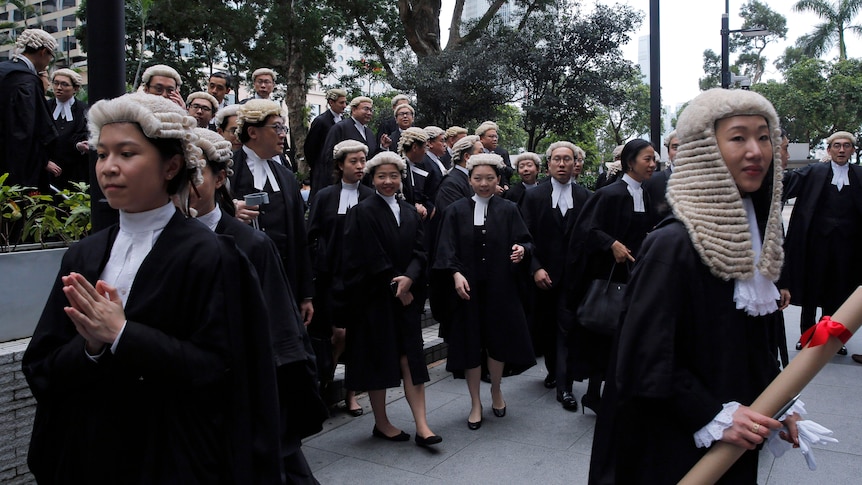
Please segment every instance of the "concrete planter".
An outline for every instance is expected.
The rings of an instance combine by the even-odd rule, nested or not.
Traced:
[[[17,252],[7,253],[0,253],[0,343],[32,336],[59,270],[62,258],[67,248],[45,249],[22,251],[23,247],[19,246]]]

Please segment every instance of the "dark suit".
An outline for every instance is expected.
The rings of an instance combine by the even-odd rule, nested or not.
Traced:
[[[89,106],[85,103],[76,99],[71,107],[72,121],[68,121],[61,115],[54,123],[59,135],[52,148],[49,159],[61,167],[63,173],[58,177],[50,177],[51,183],[60,189],[71,188],[68,182],[89,182],[88,166],[89,158],[89,153],[80,153],[76,147],[77,143],[88,139],[89,135],[86,116]],[[48,111],[52,116],[58,101],[54,98],[48,102]]]
[[[501,171],[501,180],[500,184],[503,186],[509,185],[510,179],[514,172],[511,162],[509,153],[504,149],[498,146],[491,152],[500,155],[503,159],[505,166]]]
[[[443,179],[438,189],[435,199],[435,204],[437,208],[438,217],[442,217],[446,208],[453,203],[462,198],[471,197],[474,193],[469,181],[468,175],[454,166]]]
[[[666,197],[667,183],[673,171],[669,168],[658,172],[653,174],[650,178],[643,182],[642,187],[644,191],[648,193],[652,205],[651,210],[654,215],[655,225],[672,212]]]
[[[447,170],[451,170],[452,168],[452,156],[448,149],[447,149],[444,154],[440,157],[439,157],[444,166]]]
[[[379,144],[380,137],[384,134],[389,134],[393,132],[398,130],[397,122],[393,115],[379,122],[377,129],[376,136]]]
[[[552,285],[550,289],[540,289],[533,283],[534,305],[532,315],[532,333],[535,351],[545,354],[545,365],[549,375],[555,376],[558,392],[571,391],[573,379],[568,371],[568,338],[573,322],[572,314],[565,308],[563,275],[570,236],[581,209],[591,194],[587,189],[575,183],[571,184],[573,206],[563,216],[558,208],[552,207],[553,183],[543,183],[526,192],[520,205],[520,210],[528,229],[534,238],[534,251],[531,261],[531,275],[543,268],[548,274]]]
[[[784,199],[796,198],[785,241],[785,261],[778,287],[790,289],[793,304],[813,309],[820,305],[824,315],[831,315],[862,281],[862,263],[854,251],[862,242],[862,167],[849,164],[848,183],[840,192],[831,183],[833,172],[831,163],[814,163],[785,174]],[[813,325],[814,314],[806,312],[801,322],[803,329]]]
[[[367,126],[363,126],[364,136],[357,129],[355,120],[349,116],[337,123],[330,128],[326,136],[321,155],[320,160],[326,166],[334,167],[333,156],[332,152],[335,145],[345,140],[354,140],[365,144],[369,148],[367,156],[369,160],[380,151],[376,140],[373,133]],[[310,197],[325,186],[332,185],[334,181],[331,179],[325,179],[321,177],[321,183],[316,187],[312,185]]]
[[[305,141],[304,150],[306,161],[309,167],[312,191],[316,191],[315,187],[324,187],[331,184],[334,167],[325,164],[326,157],[322,156],[327,134],[336,123],[332,111],[328,109],[315,118],[311,124]]]

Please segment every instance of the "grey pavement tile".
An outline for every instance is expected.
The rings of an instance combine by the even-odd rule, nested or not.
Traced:
[[[842,484],[859,483],[862,472],[862,460],[857,456],[832,451],[817,449],[815,453],[818,469],[814,471],[809,470],[804,459],[798,450],[791,450],[781,458],[775,460],[771,469],[768,480],[762,483],[769,485],[781,485]]]
[[[338,461],[313,474],[321,484],[339,484],[362,485],[370,484],[379,485],[398,485],[402,484],[419,485],[439,485],[447,483],[439,479],[418,474],[387,466],[348,457]]]
[[[303,445],[302,450],[305,457],[312,471],[316,473],[320,470],[342,459],[346,456],[317,448],[307,445]]]
[[[862,400],[862,388],[858,385],[850,387],[842,387],[830,385],[824,385],[812,383],[807,386],[803,391],[800,398],[805,404],[806,409],[809,413],[826,414],[832,414],[848,416],[858,413],[858,405]]]
[[[458,484],[498,484],[502,485],[531,483],[552,484],[587,484],[589,457],[565,451],[559,451],[498,439],[483,439],[477,441],[464,451],[457,453],[426,475],[442,479],[445,483]]]

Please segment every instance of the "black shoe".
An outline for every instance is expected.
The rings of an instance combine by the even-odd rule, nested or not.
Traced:
[[[484,420],[480,418],[480,420],[476,422],[467,421],[468,428],[471,430],[477,430],[481,428],[483,421]]]
[[[480,378],[482,382],[489,383],[491,383],[491,379],[489,373],[483,373]]]
[[[802,349],[803,345],[799,340],[796,344],[795,349],[798,351]]]
[[[494,408],[492,407],[493,414],[497,417],[501,417],[499,418],[505,417],[506,413],[506,407],[504,404],[504,407],[500,409]]]
[[[843,346],[837,351],[837,355],[846,356],[848,353],[847,347]]]
[[[562,404],[562,406],[565,410],[572,411],[572,412],[577,411],[578,407],[578,403],[576,399],[571,392],[564,392],[559,400]]]
[[[386,435],[374,426],[372,433],[373,437],[381,438],[389,441],[398,442],[402,442],[410,440],[410,435],[403,431],[402,431],[397,435],[391,437]]]
[[[588,407],[593,413],[598,414],[597,410],[599,406],[601,398],[589,394],[585,394],[581,399],[582,413],[583,415]]]
[[[544,387],[550,389],[555,388],[556,386],[556,380],[553,376],[549,374],[544,380]]]
[[[350,409],[346,407],[344,408],[346,413],[349,414],[354,417],[358,417],[363,415],[365,410],[361,407],[356,409]]]
[[[853,361],[854,361],[857,363],[862,364],[862,354],[853,354],[851,357]]]
[[[427,447],[438,444],[442,442],[442,438],[436,435],[432,435],[427,437],[421,437],[417,434],[414,439],[417,445],[423,447]]]

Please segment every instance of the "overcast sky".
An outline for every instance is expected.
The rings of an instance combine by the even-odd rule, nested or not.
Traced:
[[[664,0],[660,2],[661,60],[661,74],[663,103],[673,108],[699,94],[698,80],[702,75],[703,51],[710,48],[719,54],[721,49],[721,17],[725,7],[725,0]],[[819,19],[811,13],[801,14],[791,11],[795,0],[765,0],[772,9],[786,16],[788,29],[787,39],[769,47],[764,54],[768,59],[766,78],[780,79],[780,75],[772,64],[787,46],[794,44],[797,38],[812,30]],[[630,43],[623,47],[624,57],[636,63],[638,59],[638,37],[649,34],[649,0],[621,0],[617,2],[627,4],[645,13],[642,27],[633,35]],[[448,40],[448,31],[454,0],[443,0],[441,16],[441,37]],[[746,0],[730,0],[730,17],[729,22],[731,30],[741,28],[742,20],[737,13]],[[862,39],[851,34],[847,34],[848,57],[861,57]],[[837,57],[837,48],[825,58],[830,59]],[[583,1],[585,8],[597,2]],[[606,4],[618,3],[612,1],[601,1]],[[862,15],[855,23],[862,24]]]

